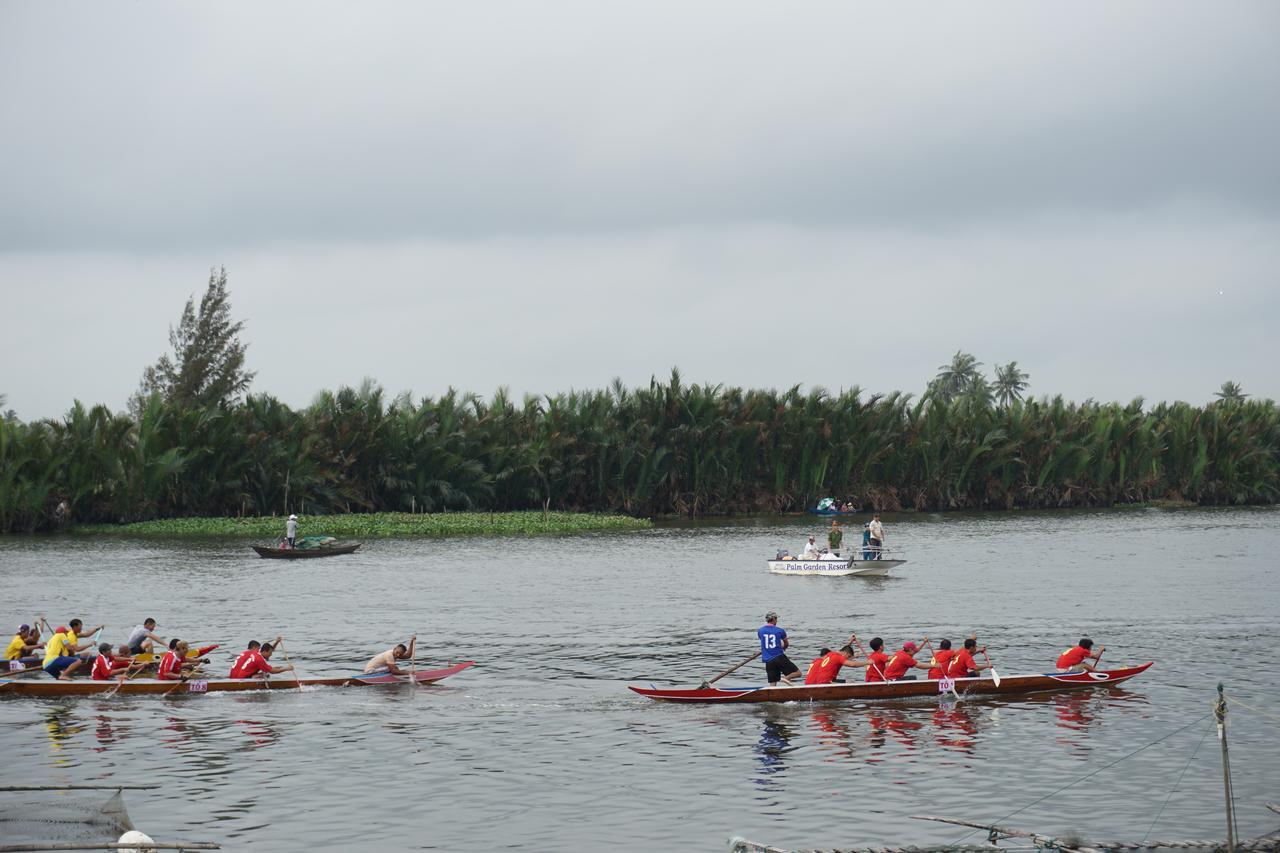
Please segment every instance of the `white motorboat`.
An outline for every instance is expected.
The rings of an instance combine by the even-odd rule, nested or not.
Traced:
[[[851,552],[848,558],[840,556],[840,552],[827,552],[817,559],[793,558],[781,551],[778,558],[767,561],[769,572],[786,575],[829,576],[884,576],[892,569],[906,562],[901,552],[886,548],[876,551],[873,559],[864,559],[868,552],[860,548]]]

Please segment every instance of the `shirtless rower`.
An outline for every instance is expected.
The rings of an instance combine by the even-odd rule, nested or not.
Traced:
[[[365,665],[363,672],[368,675],[387,673],[393,675],[407,675],[408,673],[398,667],[395,661],[413,657],[416,641],[416,634],[410,638],[408,646],[402,643],[375,656]]]

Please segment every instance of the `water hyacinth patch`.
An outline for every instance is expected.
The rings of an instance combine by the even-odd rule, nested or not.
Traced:
[[[371,539],[400,536],[527,535],[643,530],[653,526],[649,520],[611,514],[552,512],[547,514],[532,512],[481,513],[454,512],[433,514],[383,513],[299,516],[299,534]],[[74,533],[94,535],[166,536],[231,536],[278,538],[284,534],[285,519],[280,517],[233,518],[231,517],[167,519],[117,525],[99,524],[74,526]]]

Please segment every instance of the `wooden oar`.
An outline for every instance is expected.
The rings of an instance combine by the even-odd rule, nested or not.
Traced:
[[[741,662],[710,679],[704,680],[698,689],[708,689],[710,685],[740,668],[750,662],[761,656],[763,650],[760,650]]]
[[[292,667],[294,667],[289,657],[287,650],[283,649],[283,637],[277,637],[277,648],[281,649],[287,663]],[[298,689],[302,689],[300,678],[297,673],[296,668],[290,669],[294,674],[295,679]]]
[[[983,646],[982,653],[990,669],[992,679],[996,687],[999,687],[1001,682],[1001,678],[991,661],[986,651],[985,646]]]
[[[110,691],[104,694],[102,698],[109,698],[115,695],[127,680],[130,680],[140,674],[149,665],[145,663],[130,663],[130,672],[118,677],[118,684]]]
[[[187,683],[193,676],[200,672],[203,664],[199,664],[186,674],[182,676],[174,686],[164,692],[162,695],[166,696],[178,689],[182,685]]]

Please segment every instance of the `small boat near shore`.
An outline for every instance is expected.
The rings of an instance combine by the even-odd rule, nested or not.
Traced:
[[[998,682],[989,676],[954,679],[928,679],[812,685],[677,689],[628,686],[634,693],[659,701],[718,704],[731,703],[781,703],[799,701],[854,701],[903,699],[951,695],[952,691],[961,696],[1001,695],[1088,689],[1119,684],[1146,671],[1154,663],[1149,662],[1137,666],[1105,671],[1002,676]]]
[[[838,556],[838,552],[827,555],[825,559],[777,558],[766,561],[770,573],[785,575],[824,576],[860,576],[871,577],[884,576],[892,569],[907,563],[901,552],[885,549],[880,552],[880,559],[862,559],[864,552],[860,549],[854,551],[847,560]]]
[[[287,547],[283,541],[271,546],[252,545],[253,550],[261,557],[271,559],[304,559],[334,556],[353,553],[359,548],[361,543],[342,543],[330,537],[309,537],[299,541],[295,547]]]
[[[63,680],[34,677],[0,679],[0,696],[17,695],[50,697],[91,696],[101,694],[154,694],[171,695],[231,691],[295,690],[303,687],[379,686],[410,683],[431,684],[456,674],[474,665],[475,661],[466,661],[433,670],[418,669],[413,678],[384,673],[373,675],[358,674],[334,677],[303,678],[297,679],[284,675],[269,679],[192,678],[181,681],[135,678],[120,682],[116,680],[67,679]]]

